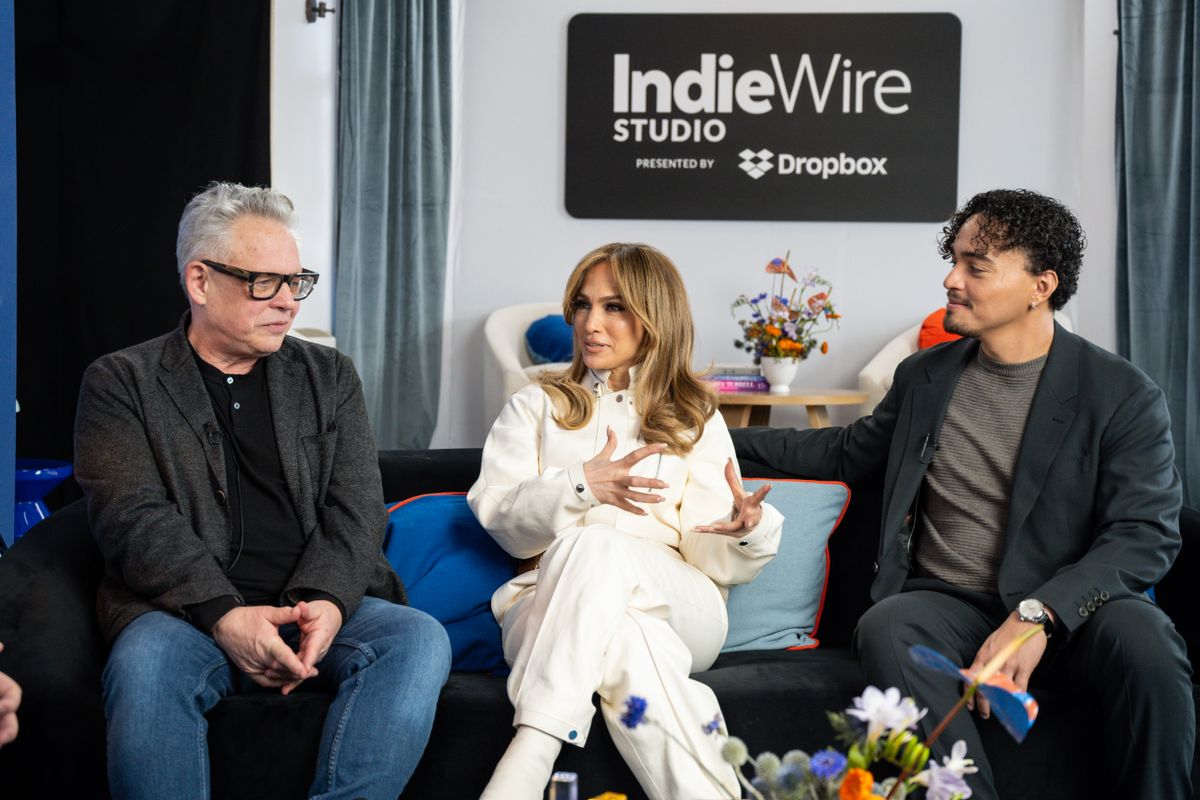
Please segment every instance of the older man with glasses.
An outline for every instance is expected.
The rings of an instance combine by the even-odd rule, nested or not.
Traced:
[[[404,605],[404,589],[380,551],[385,521],[380,475],[359,379],[351,360],[330,348],[286,337],[301,301],[313,291],[319,275],[301,268],[290,201],[275,190],[215,182],[189,202],[180,221],[177,249],[179,276],[190,307],[172,333],[98,359],[84,374],[75,429],[76,475],[87,497],[91,527],[107,567],[97,602],[101,625],[113,648],[104,675],[110,791],[115,798],[204,798],[209,796],[206,712],[223,696],[257,687],[288,694],[306,680],[336,692],[324,724],[311,798],[397,797],[425,747],[450,658],[447,636],[437,621]]]

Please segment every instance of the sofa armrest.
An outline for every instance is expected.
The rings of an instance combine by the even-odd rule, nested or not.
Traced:
[[[917,324],[899,334],[890,341],[863,367],[858,376],[859,390],[868,393],[868,399],[861,405],[861,413],[868,416],[890,388],[896,367],[907,357],[918,350],[918,337],[921,325]]]
[[[104,755],[104,718],[99,677],[108,653],[95,614],[96,592],[103,573],[102,559],[90,533],[85,504],[82,500],[65,507],[31,529],[0,560],[0,639],[6,646],[0,657],[0,670],[10,674],[24,689],[19,716],[21,731],[16,741],[0,750],[0,770],[5,796],[82,797],[94,797],[106,783]],[[21,785],[36,776],[36,786]]]
[[[480,475],[482,448],[469,448],[455,449],[447,448],[420,450],[381,450],[378,455],[385,501],[391,503],[428,493],[449,492],[466,492]]]
[[[1171,569],[1155,588],[1155,600],[1171,618],[1187,645],[1187,651],[1194,660],[1200,651],[1200,618],[1195,609],[1195,587],[1200,581],[1200,510],[1184,506],[1180,516],[1180,529],[1182,537],[1182,547]]]

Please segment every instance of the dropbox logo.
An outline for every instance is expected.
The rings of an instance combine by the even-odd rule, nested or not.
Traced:
[[[771,160],[774,155],[769,149],[762,149],[756,152],[747,148],[738,154],[741,159],[739,167],[751,177],[756,180],[772,169],[774,165]]]

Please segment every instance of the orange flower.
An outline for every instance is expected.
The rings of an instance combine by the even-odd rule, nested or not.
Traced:
[[[826,342],[822,342],[820,349],[822,353],[823,354],[827,354],[829,348],[828,347],[828,343]]]
[[[771,325],[767,325],[765,328],[766,332],[773,336],[777,337],[782,334],[782,330],[775,326]]]
[[[872,774],[866,770],[858,768],[851,768],[843,779],[839,791],[839,800],[879,800],[878,796],[873,793],[874,780]]]
[[[779,342],[779,346],[781,350],[803,350],[802,345],[790,339],[784,339]]]

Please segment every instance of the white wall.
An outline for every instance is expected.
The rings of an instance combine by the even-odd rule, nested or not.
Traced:
[[[599,0],[549,3],[539,0],[464,3],[457,250],[450,265],[445,379],[434,446],[479,446],[491,421],[482,418],[482,321],[496,307],[535,300],[557,300],[569,270],[586,250],[610,240],[645,241],[663,249],[686,273],[699,335],[697,354],[700,361],[745,361],[731,343],[738,331],[727,307],[735,294],[762,289],[762,265],[790,249],[793,265],[816,268],[834,283],[843,326],[830,337],[830,354],[805,361],[797,385],[855,387],[857,372],[887,340],[941,303],[945,265],[935,253],[936,224],[576,220],[565,213],[563,199],[566,27],[572,15],[583,12],[952,12],[963,22],[958,194],[962,200],[981,190],[1002,186],[1032,188],[1059,198],[1078,212],[1090,241],[1079,295],[1067,308],[1081,334],[1111,349],[1114,341],[1115,197],[1113,170],[1113,119],[1116,53],[1116,13],[1110,0],[960,0],[887,2],[693,0],[685,4],[666,0]],[[302,255],[324,274],[320,288],[306,303],[298,325],[330,328],[333,286],[318,263],[333,264],[335,19],[306,25],[300,2],[276,3],[272,142],[275,184],[295,198],[304,222]],[[805,425],[802,410],[774,414],[776,424]],[[853,409],[835,409],[834,422],[849,421]]]
[[[446,445],[478,445],[487,431],[481,399],[480,329],[487,314],[499,305],[557,298],[571,266],[591,247],[610,240],[646,241],[664,250],[685,271],[698,330],[697,354],[701,361],[745,361],[731,343],[738,331],[727,307],[737,293],[762,290],[762,265],[790,249],[795,266],[816,268],[833,282],[843,326],[831,336],[829,355],[805,361],[796,385],[854,387],[858,370],[887,340],[941,303],[945,265],[934,251],[938,224],[576,220],[563,207],[566,24],[576,12],[682,12],[682,3],[623,0],[546,3],[539,0],[511,0],[503,3],[468,3],[465,21],[461,244],[454,279],[451,388],[445,396],[435,443]],[[688,12],[843,12],[950,11],[963,25],[959,198],[996,186],[1033,188],[1056,197],[1081,212],[1093,245],[1079,299],[1078,329],[1104,344],[1112,341],[1112,269],[1091,269],[1098,254],[1110,259],[1112,162],[1111,119],[1115,39],[1097,1],[1045,2],[1040,0],[907,2],[794,2],[699,0],[685,4]],[[802,411],[776,412],[773,422],[804,425]],[[840,408],[836,421],[851,419],[853,410]],[[1107,94],[1108,123],[1102,119]]]
[[[321,274],[316,292],[303,302],[293,327],[331,330],[334,287],[336,196],[337,20],[336,13],[310,24],[305,17],[303,0],[272,0],[271,170],[273,186],[288,195],[296,206],[302,263]]]

